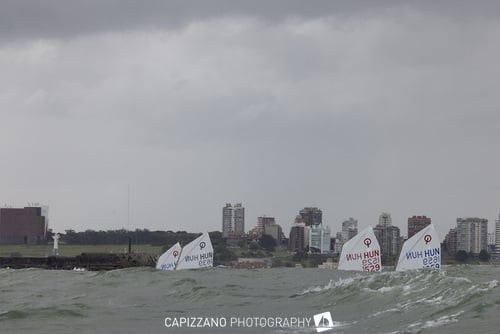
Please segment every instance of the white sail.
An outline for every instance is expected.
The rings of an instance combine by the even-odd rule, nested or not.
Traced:
[[[200,268],[213,267],[213,248],[210,239],[209,234],[206,232],[199,237],[188,244],[183,248],[179,261],[176,268],[177,270],[184,269],[195,269]]]
[[[179,243],[177,241],[177,243],[160,256],[158,260],[156,265],[156,269],[167,270],[175,270],[179,257],[180,254],[182,249]]]
[[[403,246],[401,251],[396,269],[396,271],[404,271],[413,269],[430,268],[435,268],[439,269],[441,266],[441,252],[440,241],[433,224],[430,224],[406,241]]]
[[[338,265],[338,270],[345,270],[377,272],[381,271],[381,267],[380,247],[371,226],[369,226],[359,233],[343,245]]]

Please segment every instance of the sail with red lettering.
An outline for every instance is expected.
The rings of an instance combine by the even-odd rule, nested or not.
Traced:
[[[183,248],[177,265],[176,270],[187,269],[193,269],[213,267],[213,249],[210,238],[208,232],[206,232],[188,244]]]
[[[396,271],[403,271],[415,269],[430,268],[440,269],[441,265],[441,252],[440,241],[433,224],[430,224],[406,241],[402,248],[396,268]]]
[[[382,268],[381,263],[381,253],[379,244],[371,226],[369,226],[359,233],[343,245],[337,268],[340,270],[365,271],[374,272],[380,272]]]
[[[182,249],[178,241],[177,243],[160,256],[158,260],[156,265],[156,269],[167,270],[175,270]]]

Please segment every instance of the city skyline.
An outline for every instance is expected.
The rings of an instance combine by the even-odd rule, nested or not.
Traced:
[[[123,1],[119,7],[112,1],[46,1],[42,7],[36,0],[0,2],[0,151],[2,155],[0,205],[24,206],[31,201],[50,206],[50,227],[56,231],[95,229],[146,228],[153,230],[220,231],[220,203],[243,202],[248,222],[264,214],[271,215],[287,232],[300,208],[313,205],[323,210],[323,224],[338,232],[344,219],[354,216],[360,227],[375,226],[382,211],[391,213],[392,224],[406,234],[406,220],[415,214],[431,217],[441,238],[456,225],[457,216],[488,218],[488,231],[492,231],[500,210],[500,180],[497,176],[500,114],[500,69],[495,65],[500,57],[500,4],[492,1],[386,2],[318,1],[306,4],[302,1],[245,2],[216,0],[204,5],[190,1]]]
[[[322,209],[315,207],[306,207],[300,210],[289,232],[288,249],[299,253],[304,251],[323,254],[338,253],[342,250],[342,246],[358,233],[358,221],[351,217],[342,223],[342,230],[336,233],[336,238],[332,235],[330,227],[322,225]],[[0,208],[0,244],[39,244],[47,242],[48,207],[29,206],[22,208]],[[250,240],[260,239],[265,235],[270,236],[275,240],[277,245],[281,245],[284,237],[283,230],[276,222],[274,217],[264,216],[257,217],[257,225],[246,232],[244,226],[245,216],[243,203],[227,203],[222,209],[222,236],[231,247],[243,247]],[[498,247],[494,247],[500,240],[498,233],[487,233],[487,219],[481,218],[457,218],[457,224],[455,228],[450,229],[443,241],[446,245],[445,249],[453,254],[458,250],[477,255],[484,251],[498,252]],[[400,228],[392,225],[392,218],[390,213],[384,212],[379,216],[378,224],[372,229],[379,242],[382,256],[393,258],[397,256],[403,243],[407,238],[400,233]],[[431,223],[431,218],[424,216],[413,216],[408,218],[408,241],[414,235]],[[495,221],[497,229],[500,225],[500,218]]]
[[[326,222],[321,223],[332,230],[332,238],[338,232],[342,233],[343,223],[352,219],[360,226],[360,230],[370,225],[373,227],[382,224],[381,217],[385,215],[389,215],[389,224],[398,227],[401,231],[401,237],[408,237],[407,228],[408,230],[408,220],[417,217],[424,217],[428,219],[433,218],[426,214],[417,214],[409,215],[401,221],[397,219],[394,223],[391,212],[381,211],[376,218],[370,223],[364,224],[360,224],[357,218],[352,216],[344,218],[339,222],[331,222],[326,216]],[[253,228],[257,226],[259,218],[271,218],[281,225],[285,229],[291,228],[296,222],[296,220],[299,215],[295,214],[295,218],[291,221],[279,221],[273,215],[265,213],[254,217],[247,217],[246,213],[247,207],[242,203],[237,203],[230,208],[237,208],[239,207],[243,209],[242,225],[245,233],[247,233]],[[497,226],[500,226],[497,222],[500,221],[500,212],[495,218],[491,220],[483,216],[470,216],[456,217],[454,222],[449,229],[441,231],[445,225],[440,226],[433,221],[440,237],[444,240],[445,236],[451,229],[456,228],[456,219],[473,219],[478,218],[487,220],[487,230],[489,234],[496,235]],[[3,205],[2,208],[41,207],[37,202],[35,206],[30,203],[18,206],[12,205]],[[221,221],[220,210],[219,217],[218,227],[208,231],[217,231],[224,232],[224,218]],[[62,233],[66,230],[70,229],[80,231],[92,228],[86,228],[79,230],[69,226],[63,230],[56,230],[50,225],[47,227],[55,232],[53,233]],[[131,226],[131,230],[149,228],[144,226]],[[193,233],[202,232],[202,229],[186,230],[186,232]],[[226,203],[226,206],[218,206],[223,209],[222,218],[224,215],[224,209],[232,203]],[[158,230],[174,230],[167,226]],[[320,207],[316,206],[314,209],[319,209],[319,211],[324,212]],[[245,224],[244,220],[255,218]],[[116,229],[127,229],[127,225]],[[105,228],[96,228],[96,230],[108,230]],[[43,207],[48,210],[50,206],[44,205]],[[46,218],[49,222],[50,214]],[[233,222],[231,229],[234,230]]]

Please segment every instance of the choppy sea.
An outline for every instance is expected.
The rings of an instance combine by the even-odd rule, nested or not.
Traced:
[[[318,333],[314,315],[323,314],[318,326],[322,333],[500,333],[500,266],[462,266],[445,266],[442,271],[424,270],[405,272],[359,273],[320,269],[277,268],[254,270],[241,270],[220,268],[171,272],[159,271],[149,268],[141,268],[96,272],[63,271],[32,269],[18,270],[0,269],[0,333],[237,333]]]

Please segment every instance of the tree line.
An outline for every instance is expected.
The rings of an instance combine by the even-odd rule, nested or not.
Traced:
[[[63,233],[59,233],[61,243],[80,245],[124,244],[128,244],[129,240],[134,244],[147,244],[157,246],[171,246],[178,242],[184,245],[196,238],[201,233],[189,233],[185,231],[151,231],[147,229],[138,229],[129,231],[125,229],[111,230],[103,231],[87,230],[78,232],[74,230],[70,229]],[[222,232],[214,231],[216,232],[209,232],[212,242],[215,246],[222,240]],[[54,233],[49,231],[47,240],[52,243]]]

